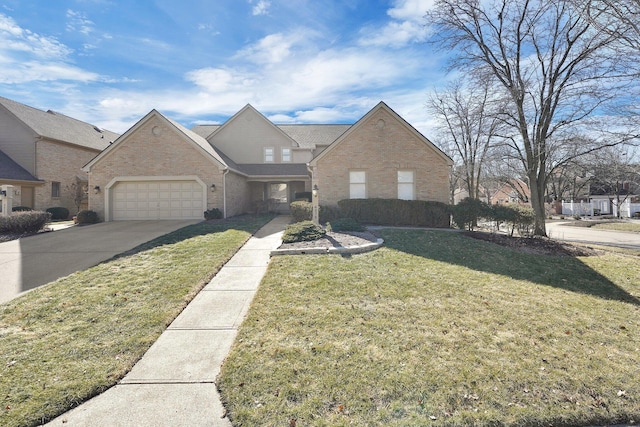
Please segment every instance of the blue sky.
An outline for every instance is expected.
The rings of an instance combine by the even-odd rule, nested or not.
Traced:
[[[425,107],[428,94],[446,80],[441,53],[434,53],[425,42],[427,34],[423,17],[434,0],[154,0],[128,1],[112,0],[0,0],[0,95],[45,110],[52,109],[116,132],[123,132],[153,108],[189,127],[199,123],[221,123],[249,102],[275,123],[353,123],[382,99],[428,137],[432,123]]]

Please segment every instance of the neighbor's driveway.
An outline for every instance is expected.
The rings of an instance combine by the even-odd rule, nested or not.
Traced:
[[[571,223],[565,223],[548,222],[546,225],[547,235],[551,238],[558,240],[564,240],[584,243],[595,244],[640,250],[640,233],[636,233],[596,229],[566,225]]]
[[[125,251],[163,235],[198,221],[194,220],[166,221],[117,221],[85,226],[77,226],[62,230],[44,233],[8,242],[0,243],[0,304],[10,300],[22,293],[80,270],[86,269]]]

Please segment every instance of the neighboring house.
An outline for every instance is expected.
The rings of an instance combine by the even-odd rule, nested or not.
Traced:
[[[81,167],[98,154],[119,136],[118,135],[53,111],[42,111],[8,99],[0,97],[0,185],[13,185],[13,206],[25,206],[35,209],[44,210],[50,207],[63,206],[73,213],[77,210],[78,188],[86,188],[87,182],[86,174],[82,173]]]
[[[453,205],[457,204],[464,199],[469,197],[469,190],[465,187],[459,187],[454,190],[453,197]],[[488,203],[488,198],[486,194],[487,192],[485,188],[481,186],[479,190],[480,194],[479,200],[483,202]]]
[[[527,184],[521,180],[516,178],[508,181],[508,182],[501,182],[496,191],[493,192],[490,198],[491,204],[509,204],[530,205],[530,190]]]
[[[154,109],[83,168],[89,175],[89,207],[107,221],[130,219],[201,219],[206,209],[220,209],[225,217],[262,210],[267,206],[277,211],[287,212],[289,204],[297,198],[298,193],[309,192],[317,185],[320,205],[333,205],[345,198],[377,197],[448,201],[448,179],[451,160],[385,104],[381,102],[354,125],[275,125],[249,104],[221,125],[201,125],[189,130]]]

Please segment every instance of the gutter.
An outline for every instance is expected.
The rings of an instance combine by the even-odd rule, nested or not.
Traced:
[[[225,220],[227,217],[227,211],[226,190],[226,175],[230,172],[230,168],[225,168],[223,174],[223,216]]]

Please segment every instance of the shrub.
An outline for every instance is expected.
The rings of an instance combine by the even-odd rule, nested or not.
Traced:
[[[516,206],[512,208],[516,211],[514,222],[513,221],[514,226],[522,237],[528,237],[533,235],[533,231],[532,228],[535,222],[535,215],[533,209],[529,207],[523,206]]]
[[[366,230],[366,228],[353,218],[338,218],[327,223],[327,231],[332,231],[336,232],[343,231],[356,231],[360,232]]]
[[[290,204],[290,213],[293,218],[294,222],[311,221],[312,219],[312,203],[307,201],[295,201]]]
[[[450,211],[449,206],[443,203],[430,201],[387,199],[346,199],[338,202],[339,211],[341,217],[353,218],[361,223],[384,225],[405,225],[444,228],[448,228],[450,224]]]
[[[65,220],[69,218],[69,211],[67,208],[63,207],[52,207],[45,210],[50,213],[51,213],[52,217],[50,218],[53,220]]]
[[[100,221],[96,212],[91,210],[83,210],[77,213],[76,220],[78,224],[94,224]]]
[[[223,214],[218,208],[214,208],[208,210],[204,212],[204,216],[205,220],[210,220],[221,219],[223,218]]]
[[[284,243],[288,243],[317,240],[321,238],[325,235],[325,231],[319,226],[310,221],[303,221],[288,225],[283,234],[282,239]]]
[[[493,214],[492,208],[486,203],[478,199],[467,197],[454,206],[452,211],[454,223],[461,229],[465,229],[472,230],[477,224],[479,218],[492,218]]]
[[[15,212],[7,216],[0,216],[0,233],[23,234],[28,234],[35,233],[43,229],[46,224],[51,221],[51,213],[39,211],[23,211],[21,212]]]
[[[32,211],[33,209],[29,207],[25,206],[15,206],[12,208],[12,212],[21,212]]]

